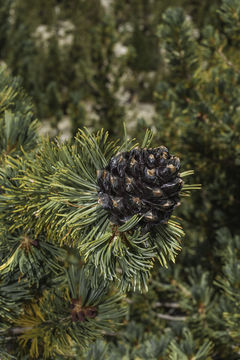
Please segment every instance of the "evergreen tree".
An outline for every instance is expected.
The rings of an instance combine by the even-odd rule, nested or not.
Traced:
[[[1,71],[1,158],[0,181],[1,187],[0,202],[1,214],[0,218],[1,276],[0,290],[1,312],[1,356],[8,358],[32,358],[47,359],[57,356],[71,359],[78,349],[79,353],[98,337],[112,333],[119,321],[126,313],[126,303],[124,299],[126,290],[147,290],[151,270],[155,262],[165,267],[168,260],[175,261],[183,234],[181,226],[172,215],[175,206],[179,205],[179,196],[189,196],[189,190],[200,188],[198,185],[188,185],[182,181],[193,171],[180,172],[180,160],[169,153],[166,147],[149,148],[153,133],[147,131],[140,148],[126,136],[122,144],[108,139],[108,134],[101,130],[94,135],[86,130],[80,130],[73,143],[60,143],[58,139],[39,139],[37,135],[37,124],[28,98],[23,95],[18,84]],[[99,351],[97,346],[94,354]]]
[[[107,14],[98,1],[93,9],[88,2],[81,2],[85,20],[76,12],[73,23],[81,32],[75,32],[72,46],[65,45],[66,53],[56,43],[60,37],[58,26],[52,25],[72,17],[74,9],[66,6],[65,1],[57,1],[60,11],[36,12],[34,5],[24,29],[30,34],[31,20],[39,25],[43,24],[54,30],[41,54],[42,59],[55,59],[61,72],[58,77],[52,64],[48,64],[51,81],[47,99],[45,93],[48,77],[38,77],[33,65],[25,59],[26,69],[32,68],[32,73],[43,89],[39,104],[49,116],[70,113],[80,122],[87,117],[81,102],[90,98],[99,114],[121,120],[118,110],[117,93],[121,72],[129,75],[130,66],[134,72],[136,59],[128,56],[143,49],[136,45],[136,32],[128,32],[128,23],[137,27],[143,46],[155,43],[154,51],[148,55],[155,57],[155,50],[161,54],[161,66],[154,70],[156,87],[154,94],[148,91],[148,99],[155,98],[156,112],[154,123],[155,137],[148,131],[137,149],[135,140],[131,142],[126,135],[122,143],[111,141],[103,131],[93,134],[85,129],[79,131],[74,141],[62,143],[59,139],[40,139],[37,135],[37,123],[32,105],[17,82],[2,72],[0,79],[0,209],[0,320],[0,357],[4,359],[92,359],[238,360],[240,349],[239,318],[239,269],[240,245],[238,217],[239,207],[239,43],[240,8],[238,0],[223,0],[221,7],[215,8],[213,3],[202,2],[198,10],[207,9],[199,18],[195,17],[197,2],[184,2],[184,8],[169,8],[161,15],[162,10],[156,11],[156,18],[144,12],[142,1],[124,2],[118,0]],[[166,144],[171,152],[180,156],[183,170],[168,181],[168,171],[179,166],[177,159],[160,154],[163,163],[161,175],[166,181],[163,199],[160,189],[156,187],[155,161],[159,161],[155,147]],[[181,197],[197,186],[180,182],[188,180],[183,175],[191,174],[190,169],[197,169],[193,179],[203,185],[203,189],[193,193],[192,201],[185,201],[171,213]],[[128,47],[128,55],[118,61],[113,53],[114,47],[119,41]],[[145,70],[138,68],[135,74],[150,73],[152,62],[150,58]],[[149,9],[157,9],[158,2],[150,1],[144,5]],[[139,30],[145,22],[152,29],[148,34]],[[110,76],[112,65],[116,70],[116,87]],[[105,99],[115,108],[110,111],[104,107]],[[66,73],[63,69],[70,63],[72,54],[75,60]],[[28,54],[35,54],[35,43],[31,42],[30,50]],[[68,75],[71,80],[71,94],[67,91]],[[186,235],[184,242],[180,223],[184,224]],[[125,82],[125,89],[130,89],[131,78]],[[52,2],[43,2],[44,6],[54,7]],[[139,183],[139,167],[144,175]],[[104,84],[104,79],[111,83],[110,89]],[[78,61],[80,52],[84,54],[82,62]],[[37,70],[43,74],[44,63]],[[146,92],[139,88],[143,100]],[[133,130],[140,139],[139,128]],[[129,10],[135,8],[135,18]],[[120,29],[120,34],[115,34],[114,29]],[[126,189],[122,189],[124,176]]]
[[[43,0],[39,2],[31,0],[1,0],[0,5],[0,60],[7,63],[13,75],[21,76],[24,88],[33,99],[39,120],[47,119],[56,127],[59,120],[68,118],[72,124],[72,130],[73,136],[79,127],[86,125],[97,128],[106,127],[110,133],[116,136],[121,133],[121,125],[126,112],[124,105],[131,105],[135,107],[136,100],[153,103],[153,90],[162,75],[162,56],[159,50],[159,39],[157,35],[157,28],[163,12],[168,6],[182,5],[200,26],[211,17],[211,22],[216,21],[209,10],[217,4],[220,0],[204,1],[181,0],[161,1],[156,0],[110,1],[90,0],[86,1],[72,0],[71,4],[65,0]]]

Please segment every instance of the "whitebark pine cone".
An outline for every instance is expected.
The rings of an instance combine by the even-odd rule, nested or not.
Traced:
[[[180,161],[178,157],[170,155],[168,149],[163,146],[146,149],[135,148],[128,152],[122,152],[111,158],[108,165],[103,170],[98,170],[97,174],[99,190],[98,194],[99,202],[105,210],[109,212],[111,222],[117,225],[121,225],[130,219],[133,215],[138,214],[144,218],[137,224],[142,227],[144,232],[149,231],[155,225],[162,223],[167,223],[175,207],[180,205],[179,197],[179,193],[183,185],[183,181],[180,176]]]

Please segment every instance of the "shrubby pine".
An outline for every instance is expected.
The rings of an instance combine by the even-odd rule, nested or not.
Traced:
[[[140,147],[146,150],[138,150],[136,142],[126,136],[122,144],[108,139],[108,134],[102,130],[93,135],[86,129],[79,131],[74,142],[61,142],[57,139],[40,139],[37,134],[37,123],[28,98],[24,96],[18,84],[2,70],[1,75],[1,102],[2,106],[1,119],[2,134],[1,141],[0,200],[1,214],[0,218],[1,276],[0,290],[2,307],[1,314],[2,326],[1,330],[2,356],[8,354],[14,358],[39,358],[48,359],[55,356],[73,357],[77,346],[80,352],[99,337],[115,331],[117,326],[126,314],[127,304],[125,297],[126,290],[147,290],[149,278],[155,262],[166,266],[168,260],[175,262],[175,258],[181,247],[181,239],[184,234],[180,224],[173,216],[169,219],[175,204],[175,196],[189,196],[189,191],[200,186],[183,184],[181,178],[193,173],[189,171],[180,173],[180,159],[170,155],[165,147],[159,147],[154,150],[149,148],[152,137],[151,131],[147,131]],[[104,173],[109,166],[114,175],[118,174],[123,191],[128,191],[129,184],[125,175],[126,166],[122,166],[119,154],[130,154],[134,158],[140,154],[152,163],[141,173],[142,160],[133,166],[134,173],[140,171],[138,181],[143,184],[143,189],[157,191],[154,186],[161,186],[161,191],[166,194],[158,204],[152,203],[153,211],[159,211],[158,216],[149,228],[145,223],[149,221],[149,216],[141,211],[130,211],[127,217],[122,218],[120,213],[114,212],[114,220],[100,201],[102,188],[99,173]],[[143,204],[147,207],[152,197],[144,190]],[[145,177],[145,172],[156,170],[155,176],[149,174],[150,184]],[[104,190],[111,185],[104,180]],[[168,215],[161,218],[165,210]]]
[[[82,35],[92,23],[92,34],[82,46],[81,32],[75,32],[72,52],[63,59],[56,34],[49,39],[48,69],[52,67],[52,85],[37,86],[45,78],[36,75],[34,61],[22,62],[33,76],[24,79],[23,84],[32,97],[30,102],[17,81],[1,72],[0,155],[0,228],[1,264],[0,302],[1,306],[0,354],[3,359],[91,359],[238,360],[240,356],[239,309],[239,173],[239,63],[238,52],[240,4],[234,0],[207,3],[172,2],[162,7],[156,2],[119,2],[107,9],[96,3],[86,28],[77,11],[75,21],[82,24]],[[156,112],[152,122],[153,138],[143,120],[136,119],[129,133],[140,141],[129,139],[125,131],[122,143],[115,138],[127,109],[117,95],[120,88],[130,93],[130,101],[137,95],[141,101],[150,101]],[[81,127],[72,141],[62,143],[59,138],[41,140],[37,134],[38,123],[31,100],[36,104],[38,115],[59,117],[70,112],[76,121],[75,128]],[[90,98],[101,118],[101,123],[114,137],[108,137],[106,132],[83,129],[87,119],[82,100]],[[163,179],[155,169],[163,155],[156,159],[156,154],[161,145],[165,145],[176,163],[172,164],[178,170],[170,174],[168,154],[162,170],[169,179]],[[4,59],[17,76],[26,74],[14,68],[15,61],[9,62],[5,38],[15,24],[6,21],[1,35],[4,47]],[[36,52],[37,42],[30,40],[23,49],[37,63],[45,54]],[[48,12],[38,25],[55,23],[57,15],[68,11],[62,1],[60,13]],[[128,49],[123,57],[117,58],[113,50],[119,41]],[[201,191],[193,191],[191,200],[183,198],[193,189],[200,188],[192,183],[202,184]],[[75,64],[66,75],[63,65],[71,62],[72,55]],[[159,210],[164,203],[173,200],[174,204],[166,211]],[[148,62],[137,60],[141,52],[149,56]],[[45,62],[41,60],[37,70],[45,74]],[[25,41],[28,29],[25,25],[21,38]],[[71,79],[71,91],[66,92],[67,79]],[[7,1],[0,14],[9,13]],[[170,188],[167,196],[161,187],[168,184]],[[90,10],[87,4],[81,12],[87,14]],[[36,98],[33,88],[42,94]],[[181,206],[174,208],[180,197]],[[79,48],[85,56],[79,56]]]

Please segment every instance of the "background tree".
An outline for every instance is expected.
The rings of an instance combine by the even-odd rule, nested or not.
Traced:
[[[1,30],[0,59],[7,63],[13,75],[22,76],[23,86],[31,97],[40,120],[48,120],[54,128],[59,120],[71,122],[73,135],[79,127],[88,124],[96,128],[106,127],[115,136],[121,132],[121,126],[124,116],[129,113],[129,109],[137,111],[140,106],[144,108],[145,104],[151,109],[154,102],[153,91],[157,82],[162,77],[162,56],[159,48],[160,42],[157,36],[157,27],[160,22],[163,11],[169,6],[182,5],[200,26],[208,20],[214,23],[216,18],[209,10],[214,7],[220,1],[202,2],[185,0],[157,1],[144,1],[140,0],[127,2],[121,0],[105,2],[99,0],[81,1],[75,0],[71,2],[54,0],[37,2],[30,0],[25,1],[13,0],[0,2]],[[134,112],[129,120],[134,122],[135,118]]]

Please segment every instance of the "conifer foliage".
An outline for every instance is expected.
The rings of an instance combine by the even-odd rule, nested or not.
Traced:
[[[181,226],[171,214],[178,196],[188,196],[191,189],[197,189],[199,185],[187,185],[180,180],[193,172],[181,172],[179,159],[170,155],[165,147],[149,148],[153,133],[147,131],[139,150],[135,141],[127,138],[120,145],[118,141],[111,141],[103,130],[92,135],[87,129],[80,130],[73,143],[60,143],[58,139],[39,139],[36,132],[37,124],[28,99],[19,93],[20,87],[2,71],[1,76],[1,171],[0,218],[1,276],[0,291],[2,308],[0,314],[2,322],[1,332],[2,356],[8,351],[10,355],[31,358],[49,358],[57,355],[72,356],[75,346],[85,347],[98,337],[113,330],[126,313],[123,290],[147,290],[153,264],[157,262],[166,267],[168,259],[174,262],[177,254],[181,249],[181,239],[184,233]],[[143,196],[142,203],[147,209],[147,213],[140,211],[130,211],[127,217],[114,221],[102,201],[102,191],[110,186],[110,180],[100,176],[109,168],[116,176],[116,170],[126,198],[130,187],[121,164],[121,158],[127,154],[135,159],[140,155],[146,158],[133,165],[135,174],[140,170],[139,185]],[[146,226],[150,220],[148,206],[158,215],[151,227]],[[115,220],[118,213],[114,212]],[[156,174],[152,176],[153,168]],[[163,216],[165,210],[168,216]]]
[[[0,359],[156,360],[239,360],[240,348],[239,322],[240,318],[240,242],[239,211],[240,67],[239,58],[240,4],[239,0],[204,1],[173,0],[166,5],[184,4],[184,8],[170,7],[163,11],[165,1],[115,1],[107,8],[98,0],[72,2],[80,5],[77,12],[64,1],[44,1],[35,6],[35,1],[10,1],[0,7],[1,27],[1,42],[3,58],[14,73],[25,76],[23,83],[37,106],[37,115],[61,117],[61,113],[71,115],[81,127],[72,141],[63,142],[58,138],[39,138],[33,107],[16,79],[9,78],[5,69],[0,76]],[[138,106],[148,100],[155,109],[152,127],[154,138],[142,120],[129,123],[132,136],[144,127],[137,140],[128,138],[126,131],[122,141],[113,139],[103,130],[94,132],[83,127],[82,105],[89,98],[109,133],[118,132],[123,114],[129,115],[129,105],[137,100]],[[73,33],[73,43],[62,43],[62,28]],[[193,191],[191,201],[183,198],[200,185],[192,185],[191,178],[203,185],[202,191]],[[43,27],[51,37],[39,43]],[[119,102],[119,88],[129,95]],[[115,46],[126,54],[118,57]]]

